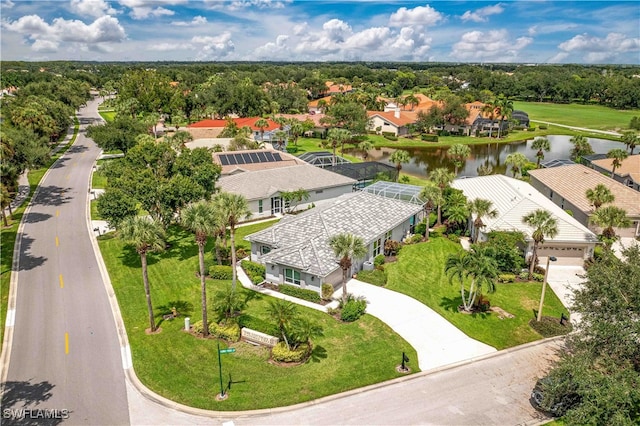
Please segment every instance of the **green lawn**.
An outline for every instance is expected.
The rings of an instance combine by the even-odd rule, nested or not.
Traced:
[[[95,189],[102,189],[106,188],[107,180],[107,178],[99,171],[92,173],[92,180],[91,187]]]
[[[223,402],[215,402],[215,395],[220,392],[217,358],[217,341],[198,339],[182,331],[183,319],[161,323],[162,332],[156,335],[147,335],[144,331],[148,324],[139,255],[110,234],[98,240],[121,308],[131,346],[136,373],[144,384],[165,397],[195,407],[217,410],[246,410],[289,405],[388,380],[400,376],[395,370],[402,350],[412,359],[418,358],[411,346],[376,318],[366,315],[355,323],[344,324],[321,312],[300,307],[299,311],[324,327],[324,337],[315,338],[313,358],[305,364],[293,367],[280,367],[268,363],[268,350],[239,343],[232,344],[237,350],[234,354],[223,355],[223,376],[226,383],[230,372],[234,381],[244,381],[233,385],[229,399]],[[172,227],[168,235],[169,250],[164,253],[149,255],[149,275],[156,314],[161,315],[175,305],[183,315],[189,315],[194,322],[200,319],[200,285],[195,273],[198,263],[196,246],[192,235]],[[265,309],[270,298],[250,291],[251,297],[247,311],[251,316],[266,321],[270,321]],[[267,223],[238,228],[238,243],[249,246],[241,237],[271,224]],[[210,297],[230,283],[223,281],[209,280],[208,291]],[[207,262],[213,262],[210,243],[206,253]]]
[[[430,242],[404,246],[400,252],[398,262],[385,265],[388,276],[387,288],[409,295],[433,309],[469,336],[488,344],[500,350],[509,347],[540,339],[542,337],[528,325],[528,321],[533,318],[540,299],[541,283],[527,283],[497,284],[495,293],[486,295],[493,306],[497,306],[514,315],[514,319],[499,319],[496,314],[463,314],[458,312],[457,308],[461,303],[459,285],[450,283],[444,271],[444,264],[448,255],[462,249],[460,245],[452,242],[445,238],[432,238]],[[545,297],[544,315],[560,317],[561,312],[567,312],[553,292],[548,290]]]
[[[97,201],[95,200],[91,200],[90,203],[90,216],[91,220],[103,220],[97,209]]]
[[[111,110],[100,110],[99,113],[100,115],[105,121],[110,122],[114,120],[117,114],[115,111]]]
[[[628,129],[630,121],[634,116],[640,116],[640,110],[617,110],[603,106],[595,105],[569,104],[559,104],[528,102],[521,102],[517,101],[513,103],[515,109],[522,110],[528,113],[531,121],[545,121],[572,126],[579,127],[590,128],[600,130],[613,130]]]

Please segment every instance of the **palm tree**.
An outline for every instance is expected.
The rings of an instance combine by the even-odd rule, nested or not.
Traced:
[[[544,158],[544,152],[550,152],[550,144],[549,140],[545,137],[536,137],[532,143],[531,148],[537,151],[536,155],[537,161],[536,167],[540,169],[540,163]]]
[[[346,233],[342,233],[330,237],[329,244],[338,260],[339,264],[343,272],[342,282],[343,290],[343,294],[342,298],[344,304],[347,300],[347,277],[352,265],[352,259],[356,259],[364,257],[369,252],[362,238]]]
[[[619,148],[611,149],[607,154],[607,158],[612,158],[612,169],[610,177],[613,178],[615,173],[615,170],[622,165],[622,161],[628,157],[628,153],[624,150]]]
[[[276,325],[288,349],[291,350],[290,344],[287,336],[289,327],[291,323],[294,319],[297,313],[297,307],[291,302],[279,299],[276,299],[269,302],[267,309],[268,313],[276,323]]]
[[[633,152],[635,148],[638,144],[639,138],[637,134],[633,131],[624,131],[621,140],[626,146],[628,150],[629,148],[629,155],[633,155]]]
[[[496,106],[499,111],[500,123],[498,130],[498,138],[500,138],[502,125],[505,119],[506,118],[510,118],[512,113],[514,109],[513,106],[513,102],[507,98],[501,93],[496,100]]]
[[[630,226],[631,222],[628,218],[626,210],[613,206],[606,206],[597,210],[590,216],[590,220],[595,224],[603,229],[601,234],[605,241],[614,241],[617,237],[614,228],[618,227],[621,228]]]
[[[236,269],[237,259],[235,243],[235,231],[238,224],[244,219],[248,219],[251,215],[246,198],[241,195],[222,192],[216,196],[215,202],[218,203],[219,209],[223,222],[229,227],[230,232],[232,267],[232,291],[235,291],[237,279],[237,273]]]
[[[5,208],[10,207],[12,199],[10,193],[5,185],[0,183],[0,207],[2,210],[2,217],[4,226],[7,227],[8,225],[7,216],[5,212]],[[11,210],[10,213],[11,215]]]
[[[336,166],[336,151],[337,145],[343,143],[351,137],[351,133],[345,129],[332,128],[328,131],[327,135],[327,139],[331,145],[333,150],[332,165]]]
[[[492,135],[493,123],[494,125],[495,114],[497,106],[495,100],[491,100],[491,101],[486,102],[482,109],[483,116],[484,115],[488,115],[488,117],[491,121],[490,127],[489,130],[489,137],[490,139]]]
[[[593,189],[587,189],[585,194],[587,199],[594,208],[594,210],[598,210],[603,204],[609,203],[614,201],[615,197],[609,188],[603,184],[599,184]]]
[[[216,221],[217,216],[211,203],[206,201],[199,202],[190,204],[182,210],[180,218],[183,226],[194,233],[199,252],[199,262],[201,286],[201,296],[203,328],[203,333],[205,337],[209,335],[208,328],[206,287],[205,263],[204,252],[208,236],[214,234],[218,228]]]
[[[528,160],[524,154],[516,152],[517,153],[512,153],[507,155],[505,159],[505,165],[510,165],[514,179],[517,176],[522,177],[522,171],[528,162]]]
[[[402,101],[404,105],[409,105],[411,110],[413,110],[415,106],[419,104],[420,102],[418,98],[413,94],[409,94]]]
[[[453,161],[455,169],[453,174],[457,175],[459,169],[462,165],[465,160],[469,157],[471,153],[471,149],[468,145],[460,144],[454,144],[447,150],[447,154]]]
[[[489,200],[477,198],[469,203],[469,209],[472,215],[475,215],[473,237],[472,242],[477,242],[480,230],[485,227],[485,225],[482,219],[484,217],[494,218],[498,216],[498,211],[493,208],[493,203]]]
[[[569,140],[574,146],[571,151],[571,158],[575,161],[582,162],[582,157],[584,156],[593,154],[594,152],[590,144],[585,136],[581,135],[576,135]]]
[[[446,168],[437,168],[432,171],[429,175],[430,180],[440,189],[440,198],[438,198],[439,202],[437,205],[437,221],[436,225],[439,226],[442,224],[442,205],[444,202],[444,191],[454,179],[455,175]]]
[[[468,312],[472,311],[478,296],[482,291],[484,285],[488,286],[488,292],[495,292],[495,285],[494,280],[498,273],[498,269],[496,261],[483,249],[476,245],[473,245],[469,252],[462,251],[448,256],[445,265],[445,271],[449,277],[451,283],[455,278],[459,282],[463,309]],[[466,291],[464,281],[471,276],[471,281],[468,292]]]
[[[148,311],[151,332],[156,332],[156,326],[154,318],[147,267],[147,253],[152,252],[159,252],[165,250],[165,236],[163,227],[160,223],[147,217],[137,216],[126,218],[121,224],[119,231],[119,237],[126,242],[134,246],[141,259],[142,273]]]
[[[438,213],[438,225],[440,224],[441,216],[441,207],[444,201],[442,190],[434,183],[430,181],[427,181],[427,185],[421,190],[419,197],[425,202],[424,207],[426,215],[426,220],[425,241],[429,240],[429,232],[430,214],[433,209],[437,207]]]
[[[455,225],[456,230],[458,226],[467,222],[470,213],[468,204],[465,198],[462,202],[455,200],[447,201],[444,209],[447,216],[447,222]]]
[[[411,156],[408,151],[402,150],[395,150],[391,155],[389,159],[390,162],[395,163],[397,172],[396,175],[396,183],[399,180],[400,172],[402,168],[402,164],[411,162]]]
[[[303,123],[298,120],[294,118],[293,118],[288,122],[290,126],[290,127],[289,131],[294,142],[294,145],[297,146],[297,141],[299,137],[303,134],[305,130],[304,129]]]
[[[264,133],[265,129],[269,127],[269,123],[266,119],[262,118],[260,118],[253,124],[260,129],[261,141],[264,142]]]
[[[363,155],[363,159],[367,160],[368,155],[368,151],[374,148],[374,145],[368,140],[364,140],[358,144],[358,149],[362,151]]]
[[[553,238],[557,235],[558,231],[557,221],[548,210],[538,209],[526,215],[522,218],[522,222],[533,229],[532,236],[534,243],[532,256],[530,260],[529,273],[528,279],[531,280],[533,276],[533,271],[537,261],[537,251],[539,244],[543,242],[546,237]]]

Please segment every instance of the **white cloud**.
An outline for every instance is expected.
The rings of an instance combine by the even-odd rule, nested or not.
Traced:
[[[98,17],[109,14],[115,14],[118,12],[114,9],[107,3],[103,0],[71,0],[70,5],[71,10],[75,13],[81,16]]]
[[[119,23],[117,19],[110,16],[104,16],[97,19],[92,23],[88,25],[78,20],[66,20],[62,18],[55,18],[51,24],[46,23],[43,19],[36,15],[27,15],[15,21],[3,22],[3,27],[10,31],[18,33],[33,41],[31,48],[35,51],[53,51],[59,47],[60,43],[75,43],[79,45],[95,45],[108,42],[121,42],[127,37],[123,27]],[[107,48],[101,45],[100,49],[104,51]]]
[[[505,10],[502,4],[498,3],[499,4],[487,6],[476,10],[475,12],[467,11],[461,16],[462,21],[485,22],[488,20],[488,16],[500,14]]]
[[[178,26],[194,26],[203,25],[207,23],[208,22],[206,18],[202,16],[196,16],[190,21],[175,21],[171,22],[171,25]]]
[[[434,25],[443,19],[443,15],[439,12],[427,4],[426,6],[419,6],[412,9],[407,9],[405,6],[400,8],[390,16],[389,23],[390,26],[401,27],[413,25],[426,26]]]
[[[341,42],[352,33],[352,29],[348,24],[341,20],[337,19],[332,19],[324,23],[322,27],[327,38],[332,41],[337,42]]]
[[[194,36],[190,41],[197,46],[200,50],[196,57],[196,60],[209,60],[223,58],[234,52],[235,46],[231,38],[231,32],[226,31],[217,36]]]
[[[568,53],[564,52],[559,52],[547,61],[549,63],[560,63],[564,61],[569,55]]]
[[[279,9],[284,8],[286,3],[291,3],[292,0],[236,0],[230,2],[229,7],[231,9],[237,9],[250,7],[265,8]]]
[[[167,16],[175,15],[175,12],[162,6],[170,6],[184,4],[188,1],[186,0],[119,0],[120,4],[131,9],[130,16],[134,19],[145,19],[150,17]]]
[[[582,55],[587,62],[603,62],[616,57],[618,55],[630,52],[636,52],[640,51],[640,38],[631,38],[619,33],[609,33],[605,38],[591,37],[586,34],[578,35],[558,45],[559,49],[567,54],[577,53]]]
[[[531,36],[542,34],[549,34],[559,32],[568,31],[576,28],[578,24],[570,23],[552,23],[554,24],[534,25],[528,28],[528,34]]]
[[[290,58],[290,52],[288,44],[289,36],[287,35],[277,35],[275,42],[269,42],[259,47],[254,50],[252,58],[255,59],[280,60]]]
[[[10,0],[5,0],[1,2],[0,3],[1,7],[4,8],[11,8],[16,4]]]
[[[147,49],[154,51],[165,51],[186,50],[191,50],[195,48],[187,43],[169,43],[165,42],[163,43],[159,43],[150,45]]]
[[[457,59],[462,60],[492,61],[507,62],[516,61],[520,50],[529,45],[534,40],[529,37],[521,37],[514,40],[510,38],[507,30],[493,30],[485,33],[480,31],[473,31],[465,33],[458,42],[453,45],[450,56]]]
[[[305,23],[294,25],[293,30],[293,34],[297,36],[303,35],[305,33],[309,30],[309,26],[307,22],[303,22]]]

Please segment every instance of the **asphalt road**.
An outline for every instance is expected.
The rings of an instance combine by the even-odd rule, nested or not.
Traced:
[[[96,101],[91,101],[78,112],[81,128],[75,143],[45,176],[25,216],[23,228],[18,237],[20,246],[14,329],[2,408],[1,424],[61,424],[112,425],[129,424],[129,414],[121,354],[114,319],[92,247],[87,222],[87,200],[90,174],[99,150],[83,133],[86,126],[99,119]],[[41,411],[28,411],[25,418],[18,420],[21,412],[8,410],[22,408]]]

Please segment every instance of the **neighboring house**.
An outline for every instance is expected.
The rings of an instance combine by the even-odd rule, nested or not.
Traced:
[[[387,133],[391,133],[396,136],[401,136],[409,133],[409,125],[415,123],[417,118],[416,113],[412,112],[401,111],[399,107],[392,111],[366,111],[369,118],[368,130],[373,131],[379,134]]]
[[[215,163],[221,166],[221,175],[223,176],[246,172],[294,166],[306,163],[292,155],[284,152],[260,149],[258,150],[246,150],[240,151],[218,152],[213,153],[213,159]]]
[[[413,225],[420,221],[423,210],[422,205],[388,198],[364,192],[356,192],[339,197],[298,215],[286,216],[277,224],[259,232],[249,235],[245,239],[251,242],[251,259],[263,263],[266,267],[266,280],[278,284],[284,283],[295,285],[320,292],[322,283],[329,283],[336,287],[342,282],[342,271],[329,244],[330,237],[342,233],[349,233],[362,238],[368,250],[368,254],[362,259],[353,259],[352,270],[349,275],[360,270],[366,260],[371,262],[375,256],[383,253],[385,240],[399,241],[412,231]]]
[[[268,126],[261,129],[254,124],[262,117],[247,117],[243,118],[232,118],[238,128],[250,127],[254,141],[270,143],[275,149],[282,150],[286,149],[286,141],[278,141],[276,135],[279,130],[288,132],[289,128],[288,124],[282,127],[277,123],[270,119],[266,119]],[[227,124],[227,119],[205,119],[187,126],[187,130],[191,133],[194,139],[205,138],[215,138],[223,131]]]
[[[329,95],[334,94],[348,93],[353,91],[353,89],[351,85],[347,84],[340,84],[329,81],[326,81],[325,84],[327,88],[325,92],[324,93]]]
[[[330,105],[332,96],[327,96],[308,102],[308,110],[310,114],[324,114],[326,106]]]
[[[557,219],[558,233],[553,239],[547,239],[539,246],[538,256],[553,256],[567,258],[587,259],[593,256],[593,252],[597,239],[596,235],[529,184],[520,180],[501,175],[491,175],[471,178],[455,179],[451,186],[463,191],[466,197],[470,200],[481,198],[491,201],[498,214],[495,218],[482,217],[483,222],[487,225],[479,232],[479,240],[484,242],[489,231],[519,231],[523,232],[528,243],[525,253],[529,255],[533,250],[532,229],[522,223],[522,217],[538,209],[543,209],[548,211]],[[474,216],[471,220],[471,227],[473,232]]]
[[[309,192],[309,200],[303,200],[296,209],[303,209],[318,201],[335,198],[343,194],[352,192],[352,188],[356,180],[306,164],[287,167],[276,168],[238,173],[222,177],[218,180],[217,185],[222,191],[239,194],[247,199],[253,218],[267,217],[283,213],[289,207],[282,198],[282,192],[289,192],[303,189]]]
[[[526,112],[519,110],[513,110],[511,116],[511,120],[517,122],[518,125],[523,127],[528,128],[530,124],[530,120],[528,115]]]
[[[636,154],[628,157],[622,161],[622,164],[618,167],[616,169],[613,179],[637,191],[640,191],[640,154]],[[604,159],[595,160],[590,162],[590,166],[595,170],[610,176],[613,169],[612,163],[614,159],[606,158]]]
[[[586,190],[595,188],[598,184],[602,184],[609,188],[615,197],[615,201],[610,204],[625,210],[631,222],[630,228],[616,229],[616,234],[623,237],[634,237],[640,235],[640,193],[594,170],[582,165],[577,164],[558,167],[530,170],[529,174],[532,186],[563,209],[571,210],[575,218],[582,224],[599,232],[596,228],[589,223],[589,217],[593,213],[593,209],[586,197]]]
[[[392,112],[396,110],[396,108],[401,108],[402,111],[411,111],[416,112],[421,111],[427,113],[433,106],[442,107],[442,101],[436,101],[423,94],[417,93],[413,95],[418,101],[418,104],[400,104],[393,100],[388,100],[384,108],[384,112]]]

